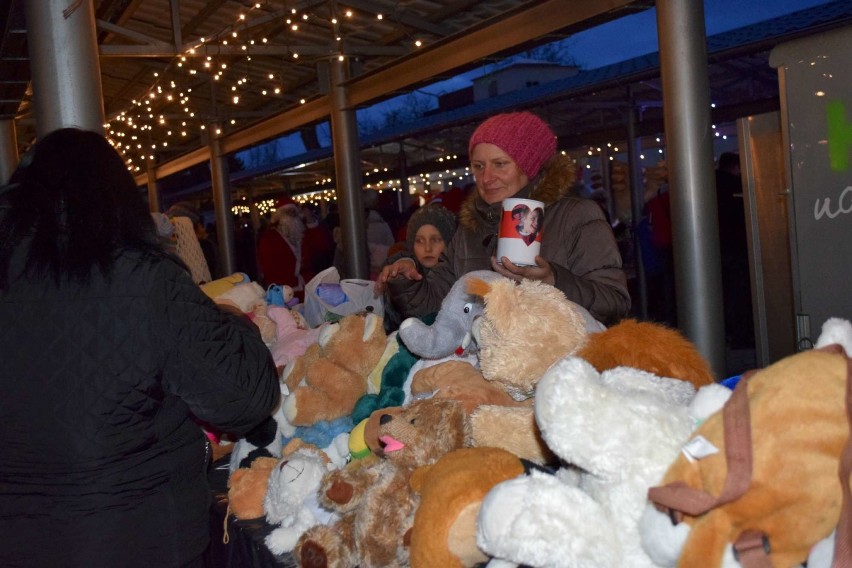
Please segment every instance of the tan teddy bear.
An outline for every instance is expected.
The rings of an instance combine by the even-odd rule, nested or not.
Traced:
[[[841,456],[849,438],[847,414],[847,386],[852,370],[852,324],[834,317],[826,323],[817,346],[825,350],[810,350],[791,355],[754,374],[747,382],[741,382],[723,410],[709,417],[696,431],[685,449],[669,467],[660,485],[649,492],[649,496],[661,509],[648,505],[639,526],[644,548],[657,565],[682,567],[703,566],[710,568],[730,565],[734,547],[745,545],[750,538],[759,545],[749,556],[758,556],[752,565],[772,565],[779,568],[798,566],[807,559],[812,546],[832,533],[838,523],[843,497],[838,473]],[[742,449],[732,443],[745,440]],[[700,455],[695,451],[698,447],[706,449]]]
[[[383,328],[382,318],[373,314],[360,315],[356,314],[347,316],[323,329],[316,344],[310,346],[303,355],[285,367],[282,378],[290,392],[283,404],[283,414],[290,424],[297,426],[308,426],[322,420],[334,420],[351,414],[356,401],[367,392],[367,377],[379,361],[385,349],[387,338]]]
[[[454,400],[426,399],[417,401],[408,406],[379,410],[378,430],[377,435],[383,446],[381,459],[373,465],[363,465],[359,459],[342,469],[331,472],[324,478],[320,490],[321,504],[341,515],[340,520],[331,525],[315,526],[304,533],[293,551],[302,567],[373,568],[389,568],[408,565],[408,535],[419,499],[408,484],[415,468],[433,463],[450,451],[461,448],[466,435],[467,417],[461,404]]]

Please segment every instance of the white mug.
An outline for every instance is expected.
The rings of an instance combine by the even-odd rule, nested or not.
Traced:
[[[499,228],[496,256],[499,263],[504,256],[508,258],[512,263],[521,266],[536,266],[535,258],[540,252],[544,214],[544,203],[536,200],[513,198],[507,198],[502,201],[502,216]]]

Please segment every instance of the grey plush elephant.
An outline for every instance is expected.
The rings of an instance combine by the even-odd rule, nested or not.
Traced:
[[[467,293],[466,288],[467,282],[474,277],[489,283],[504,277],[490,270],[481,270],[468,273],[457,280],[443,301],[436,319],[432,325],[428,326],[416,318],[409,318],[403,321],[399,329],[399,337],[408,349],[414,354],[425,359],[439,359],[455,354],[469,353],[473,351],[471,330],[474,319],[483,313],[483,299]]]

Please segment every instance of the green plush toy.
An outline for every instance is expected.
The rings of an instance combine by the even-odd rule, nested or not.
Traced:
[[[376,410],[383,408],[388,408],[402,405],[405,399],[404,385],[412,368],[420,358],[411,352],[400,339],[399,333],[395,332],[389,336],[388,347],[382,360],[387,362],[383,367],[377,367],[371,375],[371,381],[369,387],[373,385],[372,378],[380,372],[380,381],[374,391],[362,396],[356,403],[352,415],[353,422],[357,424],[368,417]],[[418,318],[424,325],[431,326],[435,321],[437,313]]]

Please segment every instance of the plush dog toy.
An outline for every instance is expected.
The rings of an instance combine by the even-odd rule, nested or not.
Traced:
[[[847,320],[828,319],[817,344],[818,348],[836,343],[834,351],[807,351],[792,355],[756,373],[738,386],[723,412],[711,416],[697,431],[685,448],[687,452],[674,459],[659,486],[649,496],[665,510],[647,506],[641,522],[643,546],[660,566],[693,567],[698,565],[710,568],[739,566],[733,552],[734,543],[755,539],[757,547],[746,552],[750,555],[768,553],[768,561],[777,568],[797,566],[807,559],[811,547],[831,534],[840,517],[841,489],[838,474],[840,455],[850,435],[846,408],[847,376],[849,369],[847,354],[852,353],[852,325]],[[745,439],[744,450],[733,445],[738,450],[735,458],[726,456],[729,439]],[[673,497],[672,484],[681,484],[674,495],[689,495],[690,501],[703,504],[699,507],[684,507],[680,497]],[[668,507],[682,512],[682,521],[679,515],[669,514]],[[697,456],[692,448],[698,446],[706,449]],[[723,500],[716,497],[727,487]],[[726,432],[726,428],[741,427],[736,431]]]
[[[350,414],[356,402],[367,390],[367,378],[380,359],[385,349],[386,340],[381,317],[372,314],[362,315],[353,314],[323,328],[316,344],[310,346],[303,355],[285,367],[282,377],[290,392],[283,404],[283,414],[292,425],[309,425],[321,420],[333,420]]]
[[[380,410],[378,437],[384,445],[382,458],[374,465],[362,465],[363,460],[359,460],[340,470],[333,471],[324,478],[320,491],[320,499],[324,506],[340,514],[340,520],[333,524],[316,526],[308,530],[299,540],[294,552],[303,567],[333,566],[343,568],[375,568],[407,565],[408,561],[407,532],[411,529],[418,498],[409,485],[411,475],[417,467],[432,463],[451,450],[461,448],[465,436],[466,416],[461,405],[454,400],[428,400],[415,401],[409,407]]]
[[[551,566],[594,568],[649,568],[655,565],[640,547],[638,521],[645,505],[648,488],[659,480],[693,429],[694,419],[688,410],[696,389],[687,382],[652,375],[643,371],[622,367],[600,374],[586,361],[575,356],[557,361],[538,382],[535,400],[535,418],[545,442],[568,466],[553,475],[537,472],[496,485],[487,495],[480,512],[477,539],[480,548],[495,557],[536,567]],[[711,385],[726,392],[725,386]]]

